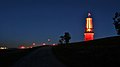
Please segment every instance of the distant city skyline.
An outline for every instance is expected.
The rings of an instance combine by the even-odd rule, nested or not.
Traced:
[[[86,20],[84,19],[87,17],[87,13],[90,12],[92,15],[94,27],[95,39],[113,36],[117,36],[116,31],[113,24],[113,17],[115,12],[120,11],[120,3],[119,5],[120,0],[2,0],[4,1],[0,1],[0,42],[4,42],[8,45],[5,46],[12,47],[16,47],[21,44],[32,44],[33,42],[40,43],[47,42],[47,39],[51,39],[51,43],[58,43],[59,37],[62,35],[64,35],[64,32],[69,32],[71,35],[71,42],[79,42],[84,40],[84,32]]]

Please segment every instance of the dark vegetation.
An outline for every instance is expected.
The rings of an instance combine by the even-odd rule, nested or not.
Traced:
[[[120,35],[120,12],[116,12],[114,18],[113,17],[114,23],[113,22],[114,25],[118,35]]]
[[[92,67],[109,67],[107,66],[112,67],[119,67],[120,65],[120,36],[114,36],[116,37],[111,37],[99,39],[91,41],[82,42],[72,43],[68,45],[64,46],[65,45],[60,45],[53,47],[53,51],[56,56],[61,62],[69,67],[89,67],[87,66]]]
[[[35,48],[28,49],[10,49],[4,50],[0,50],[0,67],[10,67],[21,58],[33,51],[37,49],[36,48],[40,48],[38,47],[33,47]]]
[[[60,36],[59,44],[65,44],[63,43],[68,44],[69,44],[69,40],[71,39],[71,36],[69,32],[65,32],[64,35],[65,36]]]

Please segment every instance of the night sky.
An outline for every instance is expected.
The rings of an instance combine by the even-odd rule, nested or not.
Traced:
[[[114,27],[112,18],[113,18],[115,12],[120,11],[120,0],[0,0],[0,42],[3,43],[3,42],[9,47],[17,47],[18,45],[25,44],[30,44],[33,42],[37,42],[35,43],[39,44],[43,42],[47,42],[48,37],[49,38],[51,39],[51,43],[58,43],[59,37],[59,36],[64,35],[64,32],[68,32],[70,33],[72,38],[71,41],[72,42],[78,42],[83,41],[84,37],[85,19],[87,17],[87,13],[90,12],[91,12],[93,18],[95,37],[95,39],[106,37],[115,36],[117,35]]]

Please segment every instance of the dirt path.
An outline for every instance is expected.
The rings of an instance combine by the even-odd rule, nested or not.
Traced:
[[[57,58],[53,55],[52,51],[52,47],[42,47],[44,48],[40,48],[28,55],[24,57],[17,62],[16,61],[15,65],[12,66],[14,67],[65,67],[65,65],[64,65],[56,59]]]

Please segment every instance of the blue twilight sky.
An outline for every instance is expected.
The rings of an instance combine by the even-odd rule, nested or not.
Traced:
[[[113,17],[115,12],[118,11],[119,13],[120,9],[120,0],[0,0],[0,42],[4,42],[9,47],[16,47],[21,44],[36,42],[37,43],[47,42],[47,40],[49,37],[52,41],[52,43],[57,43],[60,36],[64,34],[64,32],[70,32],[70,33],[72,37],[71,42],[76,42],[83,41],[84,35],[83,37],[85,25],[85,19],[87,16],[88,11],[91,12],[93,19],[95,36],[96,40],[98,38],[113,36],[117,35],[116,34],[116,32],[114,28],[112,17]]]

